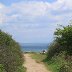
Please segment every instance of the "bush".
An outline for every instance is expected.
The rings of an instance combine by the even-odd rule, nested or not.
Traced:
[[[61,51],[65,51],[67,55],[70,55],[71,57],[72,53],[72,25],[69,25],[65,27],[60,28],[62,29],[59,28],[56,30],[55,35],[55,40],[54,41],[50,46],[48,50],[47,56],[48,54],[48,56],[46,57],[51,58],[55,55],[58,55]]]
[[[50,46],[48,50],[47,56],[47,60],[50,61],[51,65],[53,65],[53,63],[57,65],[55,66],[59,68],[56,68],[57,72],[72,72],[72,25],[69,25],[65,27],[63,25],[62,28],[58,28],[55,32],[55,40],[54,41]],[[54,68],[55,68],[55,67],[54,66]]]
[[[63,26],[62,28],[58,28],[55,33],[56,38],[56,42],[60,44],[60,46],[62,46],[64,51],[66,51],[68,55],[72,55],[72,25],[69,25],[65,27]]]
[[[54,41],[49,47],[48,50],[47,54],[47,58],[50,59],[55,56],[59,54],[62,50],[62,49],[59,44],[60,43],[58,43]]]
[[[16,42],[15,43],[15,39],[14,41],[11,36],[9,34],[5,33],[0,30],[0,64],[2,64],[3,65],[5,70],[7,71],[5,72],[20,72],[16,70],[20,67],[22,67],[23,62],[24,60],[23,59],[22,52],[21,52],[19,44]]]
[[[60,67],[59,72],[72,72],[72,65],[70,64],[64,64]]]

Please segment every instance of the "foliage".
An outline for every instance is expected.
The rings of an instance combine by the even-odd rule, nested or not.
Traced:
[[[41,62],[46,58],[46,54],[34,53],[32,53],[30,54],[32,58],[36,60],[36,62],[40,63]]]
[[[55,34],[54,32],[55,38],[54,42],[50,45],[50,46],[47,53],[47,59],[46,60],[49,65],[53,68],[54,71],[55,69],[55,72],[72,72],[72,25],[67,25],[69,26],[61,26],[61,28],[56,29]]]
[[[64,51],[68,52],[67,53],[67,54],[72,55],[72,25],[68,25],[68,26],[61,28],[63,29],[58,28],[55,33],[56,37],[56,42],[60,44],[60,46],[62,46]]]
[[[58,43],[54,41],[49,47],[47,54],[47,58],[50,59],[55,55],[58,55],[60,53],[61,49],[59,43]]]
[[[58,55],[61,51],[66,51],[67,56],[68,55],[72,55],[72,25],[68,25],[68,26],[62,28],[58,28],[55,33],[55,37],[56,37],[54,41],[50,46],[48,50],[48,54],[47,52],[48,58],[52,58],[54,55]]]
[[[72,72],[72,66],[69,64],[64,64],[60,67],[59,72]]]
[[[2,64],[3,65],[5,70],[7,71],[5,72],[20,72],[16,70],[20,67],[22,67],[23,61],[23,59],[22,52],[21,52],[19,44],[16,42],[15,43],[15,39],[14,41],[11,36],[9,34],[5,33],[0,30],[0,64]]]
[[[6,72],[2,64],[0,64],[0,72]]]

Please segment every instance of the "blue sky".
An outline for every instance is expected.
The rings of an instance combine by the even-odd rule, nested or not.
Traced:
[[[52,41],[54,38],[54,32],[58,26],[57,24],[66,25],[68,24],[71,19],[72,21],[72,0],[0,0],[0,29],[1,29],[6,32],[13,36],[13,37],[17,42],[24,43],[47,43],[52,42]]]
[[[39,1],[48,2],[52,3],[50,2],[58,1],[56,0],[0,0],[0,2],[8,6],[8,5],[12,5],[10,4],[23,1]]]

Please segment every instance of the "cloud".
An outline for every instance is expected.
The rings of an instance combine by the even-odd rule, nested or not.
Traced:
[[[33,24],[34,23],[35,24],[37,22],[42,22],[40,23],[47,22],[51,22],[49,21],[54,22],[61,21],[64,17],[62,16],[65,16],[61,14],[67,13],[64,15],[68,14],[68,10],[70,7],[71,11],[70,9],[69,13],[72,12],[71,9],[72,11],[71,7],[72,9],[72,5],[70,4],[71,2],[71,0],[57,0],[56,2],[52,3],[45,2],[41,1],[37,2],[39,1],[31,1],[21,2],[13,4],[9,7],[7,7],[3,8],[2,13],[4,13],[7,17],[6,16],[6,21],[10,22],[12,19],[13,23],[14,21],[17,22],[32,23]]]
[[[60,24],[67,25],[67,22],[72,19],[72,0],[58,0],[52,3],[41,1],[23,1],[16,3],[11,4],[13,5],[8,6],[2,5],[4,4],[0,4],[0,28],[12,34],[14,38],[18,41],[20,41],[19,38],[20,37],[21,37],[21,41],[24,41],[24,39],[27,43],[28,41],[30,42],[32,38],[35,40],[39,40],[39,38],[41,42],[43,38],[44,42],[45,40],[47,41],[51,35],[51,37],[50,41],[53,37],[53,34],[56,28],[57,28],[57,24]]]
[[[4,8],[4,5],[0,3],[0,9]]]
[[[4,20],[3,19],[3,14],[0,12],[0,23],[1,25]],[[4,5],[0,3],[0,11],[4,8]]]

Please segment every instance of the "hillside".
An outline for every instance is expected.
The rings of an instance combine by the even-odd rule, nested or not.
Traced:
[[[22,52],[21,52],[19,44],[14,40],[11,38],[13,37],[8,34],[0,30],[0,72],[25,72],[25,68],[21,65],[24,63],[23,55],[22,57]]]

